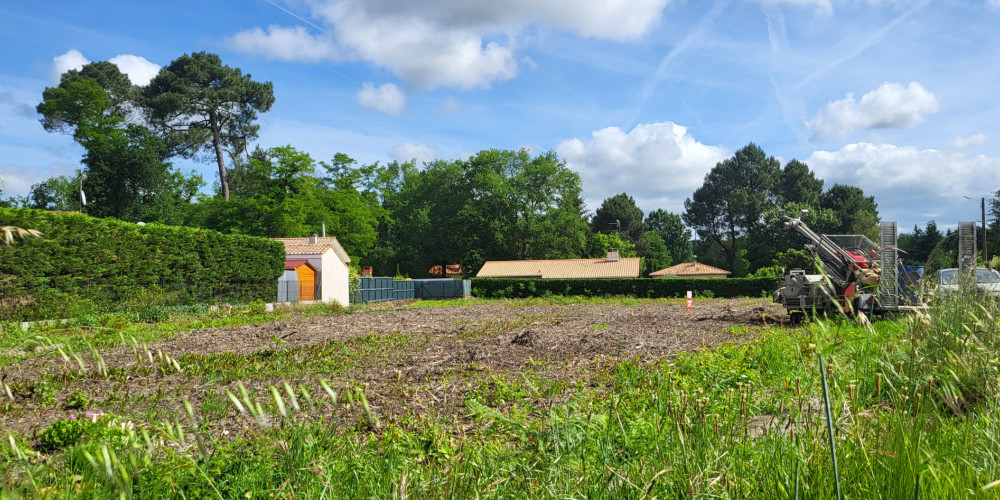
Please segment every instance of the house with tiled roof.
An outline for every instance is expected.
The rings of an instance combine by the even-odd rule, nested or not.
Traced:
[[[509,261],[487,261],[479,271],[476,277],[519,278],[562,279],[605,278],[636,278],[641,275],[640,258],[620,258],[617,251],[610,251],[606,258],[586,259],[529,260]]]
[[[336,302],[345,307],[349,306],[349,268],[350,258],[335,237],[322,237],[315,234],[305,238],[273,238],[272,240],[285,244],[286,260],[306,260],[316,271],[315,283],[316,289],[315,297],[324,302]]]
[[[727,271],[695,261],[678,264],[661,270],[650,273],[650,277],[659,278],[727,278],[731,273]]]

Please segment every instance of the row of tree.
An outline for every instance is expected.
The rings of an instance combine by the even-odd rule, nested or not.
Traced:
[[[799,235],[783,230],[777,210],[808,211],[804,220],[818,233],[877,235],[878,205],[858,187],[837,184],[824,191],[824,183],[804,163],[794,160],[783,165],[752,142],[712,168],[679,215],[658,208],[646,215],[626,192],[607,198],[590,217],[581,198],[581,178],[552,152],[531,156],[527,151],[485,150],[467,159],[432,161],[419,169],[413,162],[361,165],[343,153],[325,163],[291,146],[247,151],[247,144],[257,136],[256,113],[267,111],[274,102],[272,83],[257,83],[238,69],[225,66],[215,54],[195,53],[173,60],[145,87],[136,86],[110,62],[97,62],[65,73],[57,87],[46,88],[38,108],[44,129],[68,133],[86,150],[78,178],[55,177],[32,187],[30,194],[7,201],[16,205],[57,210],[80,209],[80,186],[91,202],[84,210],[94,216],[199,227],[267,237],[305,236],[325,226],[360,264],[373,266],[378,274],[424,275],[434,265],[461,263],[467,273],[473,273],[487,260],[505,260],[598,257],[614,247],[626,257],[643,256],[645,273],[694,258],[744,276],[763,268],[810,266]],[[931,221],[925,230],[901,237],[900,244],[911,261],[922,263],[943,237]],[[214,161],[220,171],[213,193],[203,194],[204,178],[178,172],[168,160],[177,156]]]

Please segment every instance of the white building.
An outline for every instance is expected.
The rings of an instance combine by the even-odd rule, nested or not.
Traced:
[[[317,297],[324,302],[336,302],[345,307],[349,306],[350,301],[349,290],[350,258],[335,237],[321,237],[314,235],[304,238],[276,238],[272,240],[281,242],[285,245],[286,259],[304,259],[317,269]]]

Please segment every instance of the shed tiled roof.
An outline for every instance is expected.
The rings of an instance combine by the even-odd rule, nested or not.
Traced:
[[[286,251],[286,255],[319,255],[323,253],[328,249],[332,249],[345,264],[351,262],[350,258],[338,241],[336,237],[316,237],[317,243],[309,243],[310,237],[303,238],[272,238],[272,240],[281,242],[285,244]]]
[[[446,275],[459,275],[464,273],[460,264],[450,264],[446,266]],[[428,273],[430,277],[431,276],[441,276],[441,265],[436,265],[431,267]]]
[[[684,276],[729,276],[731,272],[696,262],[688,262],[679,264],[651,273],[650,277],[657,277],[671,275],[683,277]]]
[[[591,259],[532,260],[512,261],[487,261],[476,277],[536,277],[545,279],[602,278],[634,278],[640,276],[640,258],[622,258],[614,261],[603,258]]]
[[[306,265],[310,267],[314,267],[305,259],[286,259],[285,264],[285,269],[295,269],[303,265]]]

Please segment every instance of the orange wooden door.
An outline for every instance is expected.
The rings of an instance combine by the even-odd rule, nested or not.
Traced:
[[[315,271],[307,265],[303,265],[296,268],[299,284],[299,301],[311,301],[315,300]]]

